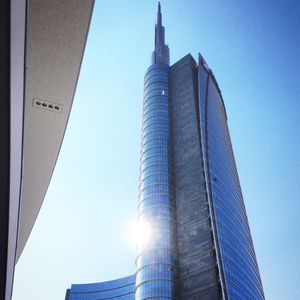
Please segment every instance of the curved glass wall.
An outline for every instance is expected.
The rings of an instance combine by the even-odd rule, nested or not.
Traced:
[[[138,245],[138,255],[136,261],[137,266],[135,299],[139,300],[146,299],[173,299],[175,295],[176,267],[176,242],[176,220],[174,182],[172,163],[172,150],[170,138],[170,121],[168,91],[168,78],[169,66],[165,64],[153,64],[147,71],[145,77],[142,134],[140,177],[139,208],[139,222],[149,224],[151,233],[151,237],[147,244],[143,245]]]
[[[224,292],[229,299],[264,299],[263,291],[257,264],[253,245],[240,186],[230,138],[227,122],[226,112],[221,94],[212,73],[206,66],[202,60],[199,64],[198,72],[199,88],[200,110],[201,135],[205,165],[206,180],[208,185],[208,192],[213,218],[215,241],[218,245],[218,252],[221,276],[223,283]]]
[[[97,283],[85,284],[73,284],[68,291],[67,289],[66,300],[105,300],[111,299],[118,300],[134,300],[135,275],[131,275],[126,277],[115,280]]]

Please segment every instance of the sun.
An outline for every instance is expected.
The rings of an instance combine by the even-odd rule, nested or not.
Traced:
[[[128,234],[129,239],[130,243],[134,245],[140,249],[141,248],[145,248],[149,243],[152,237],[152,228],[150,223],[146,221],[138,220],[136,221],[131,223],[129,227]]]

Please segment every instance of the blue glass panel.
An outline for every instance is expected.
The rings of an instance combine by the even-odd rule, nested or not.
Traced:
[[[224,281],[225,291],[229,299],[264,299],[262,286],[256,260],[243,200],[236,167],[227,124],[227,118],[223,100],[218,87],[213,76],[209,73],[200,65],[198,70],[199,82],[199,93],[200,105],[199,109],[201,126],[201,134],[205,164],[205,175],[210,188],[210,202],[214,213],[215,233],[219,249],[222,276]]]
[[[73,284],[70,290],[69,295],[69,300],[99,300],[110,299],[112,298],[116,300],[134,300],[135,278],[135,274],[127,277],[111,281],[89,284]]]
[[[174,294],[174,285],[172,281],[174,278],[176,261],[174,257],[177,256],[170,249],[176,248],[176,222],[175,203],[173,181],[173,173],[172,162],[173,156],[172,147],[170,141],[169,119],[168,77],[169,67],[166,65],[154,64],[147,71],[145,76],[142,139],[140,177],[139,210],[139,219],[149,222],[153,231],[151,239],[146,248],[138,249],[137,265],[140,267],[137,273],[136,290],[136,300],[147,299],[150,297],[153,299],[171,298]]]

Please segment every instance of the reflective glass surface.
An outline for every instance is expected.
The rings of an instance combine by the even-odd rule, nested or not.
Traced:
[[[218,246],[218,252],[220,261],[225,293],[229,299],[264,299],[263,291],[251,236],[240,186],[227,123],[227,117],[222,97],[217,84],[212,73],[200,63],[198,71],[199,87],[201,135],[205,165],[205,172],[209,190],[208,194],[213,215],[214,232]]]
[[[168,88],[168,78],[169,66],[162,64],[153,64],[147,71],[145,77],[142,134],[141,163],[140,169],[139,216],[140,221],[149,224],[152,232],[151,238],[147,245],[140,245],[138,248],[136,280],[136,286],[135,299],[139,300],[146,299],[174,299],[175,294],[176,264],[176,221],[174,179],[172,163],[172,147],[170,127],[170,120]]]
[[[255,300],[264,299],[263,291],[240,186],[229,134],[226,113],[221,94],[212,72],[201,63],[193,65],[193,75],[189,79],[183,74],[184,60],[175,73],[175,80],[168,64],[153,64],[146,72],[144,84],[143,116],[141,142],[140,175],[138,215],[140,223],[150,225],[150,237],[147,243],[139,243],[136,261],[136,271],[135,275],[104,283],[72,285],[67,295],[67,300],[87,300],[118,299],[122,300],[165,299],[243,299]],[[175,193],[175,168],[176,170],[176,186],[177,200]],[[193,132],[193,127],[200,131]],[[197,89],[199,97],[195,96]]]
[[[130,276],[111,281],[97,283],[87,284],[73,284],[70,290],[68,290],[68,294],[66,299],[71,300],[102,300],[106,299],[106,300],[110,299],[121,300],[133,300],[134,298],[135,278],[135,274]]]

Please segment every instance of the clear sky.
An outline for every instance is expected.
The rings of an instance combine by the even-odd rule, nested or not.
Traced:
[[[13,300],[45,300],[64,299],[65,291],[71,284],[103,281],[134,273],[135,247],[128,242],[127,227],[136,218],[138,187],[140,138],[144,73],[150,62],[150,56],[153,46],[154,23],[156,11],[156,1],[102,0],[96,3],[77,90],[67,131],[55,171],[40,214],[27,244],[16,268]],[[190,52],[195,58],[200,51],[217,78],[225,101],[233,146],[266,298],[273,300],[299,299],[300,291],[300,119],[300,1],[254,0],[250,1],[232,0],[162,0],[163,22],[166,28],[166,40],[169,44],[172,64]]]

